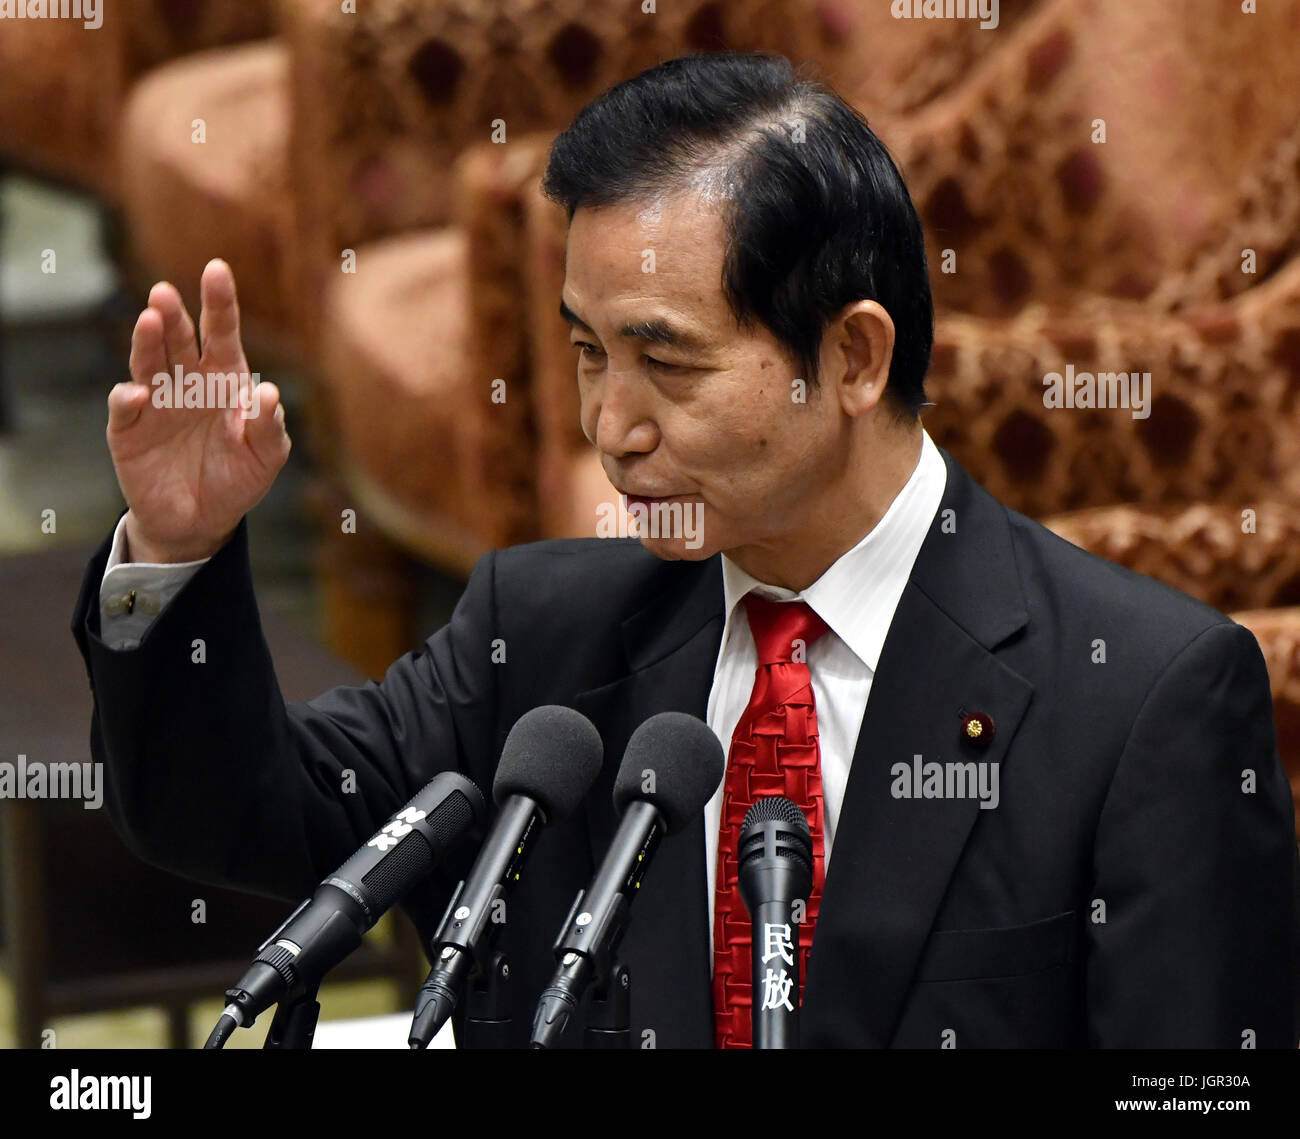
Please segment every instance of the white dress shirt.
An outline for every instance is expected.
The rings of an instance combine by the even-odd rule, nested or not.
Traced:
[[[923,430],[921,454],[914,471],[876,526],[855,546],[840,556],[815,582],[799,593],[761,583],[722,554],[725,623],[708,704],[707,722],[728,753],[734,729],[751,696],[757,667],[757,651],[740,601],[750,590],[777,600],[803,599],[830,628],[806,650],[816,708],[823,793],[825,867],[829,870],[833,842],[854,751],[880,653],[913,564],[938,509],[946,484],[947,468],[935,444]],[[710,947],[712,952],[717,849],[725,779],[705,808],[705,854]]]
[[[756,671],[756,646],[738,601],[751,589],[775,599],[803,599],[830,627],[806,652],[816,703],[824,800],[824,851],[827,870],[853,754],[881,649],[915,560],[936,513],[946,485],[946,467],[936,445],[923,430],[921,453],[914,471],[876,526],[855,546],[840,556],[819,579],[800,593],[760,583],[722,554],[725,623],[708,703],[707,722],[728,752],[733,731],[751,695]],[[207,559],[181,564],[122,563],[126,550],[125,515],[117,527],[100,590],[102,635],[110,649],[136,648],[152,620]],[[716,858],[723,789],[721,784],[705,809],[705,857],[710,944],[712,948]]]

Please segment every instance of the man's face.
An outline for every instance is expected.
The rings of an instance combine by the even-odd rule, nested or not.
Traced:
[[[820,490],[841,474],[847,451],[847,422],[834,401],[812,390],[773,335],[761,326],[742,333],[733,319],[721,291],[723,237],[721,217],[705,200],[690,191],[655,203],[577,209],[569,229],[563,302],[580,323],[572,323],[570,341],[579,346],[578,371],[583,431],[600,452],[603,468],[614,487],[648,510],[655,501],[702,505],[698,538],[640,530],[642,545],[661,558],[703,559],[717,552],[780,548],[809,527]],[[647,325],[638,337],[622,334],[626,325]],[[681,334],[679,343],[662,342],[668,332]],[[657,322],[662,339],[650,337]]]

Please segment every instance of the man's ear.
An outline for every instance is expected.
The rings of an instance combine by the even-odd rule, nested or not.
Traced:
[[[833,380],[837,397],[846,414],[854,418],[873,410],[884,396],[894,344],[894,324],[887,311],[875,301],[863,300],[847,306],[827,328],[833,369],[828,377]]]

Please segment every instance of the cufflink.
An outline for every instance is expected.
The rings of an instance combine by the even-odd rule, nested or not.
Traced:
[[[961,733],[962,738],[966,743],[981,749],[987,747],[992,740],[995,730],[994,723],[991,717],[981,712],[963,714]]]
[[[134,608],[137,593],[136,589],[131,591],[123,597],[112,598],[103,603],[103,610],[109,616],[118,616],[131,613]]]
[[[104,613],[111,617],[131,614],[137,611],[149,615],[157,615],[161,609],[158,598],[149,594],[139,594],[138,590],[132,589],[124,596],[110,599],[104,602],[102,608]]]

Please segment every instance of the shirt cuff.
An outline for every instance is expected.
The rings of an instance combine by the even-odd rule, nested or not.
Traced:
[[[110,649],[136,649],[155,618],[208,559],[179,563],[126,562],[127,540],[124,514],[116,527],[100,590],[101,638]]]

